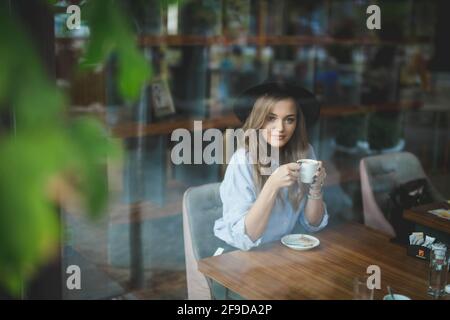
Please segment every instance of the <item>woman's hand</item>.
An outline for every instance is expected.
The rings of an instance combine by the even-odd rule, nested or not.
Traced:
[[[314,176],[313,181],[310,185],[308,196],[308,200],[305,209],[305,216],[310,225],[316,226],[320,225],[324,215],[324,207],[322,199],[322,189],[326,176],[326,171],[323,165],[322,161],[319,161],[319,165]]]
[[[326,178],[326,171],[323,165],[322,161],[319,161],[319,164],[313,179],[313,181],[310,186],[310,189],[314,191],[319,191],[322,189],[324,182]]]
[[[298,181],[300,165],[296,163],[288,163],[277,168],[270,176],[267,180],[253,205],[245,216],[245,232],[252,241],[259,239],[266,229],[273,208],[280,188],[290,186]]]
[[[297,182],[299,178],[299,174],[300,164],[293,162],[295,163],[289,163],[281,166],[276,169],[268,179],[266,185],[268,182],[270,186],[274,187],[277,191],[281,188],[290,186]]]

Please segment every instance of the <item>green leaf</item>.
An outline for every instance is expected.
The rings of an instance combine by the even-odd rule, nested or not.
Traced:
[[[0,57],[2,64],[0,71],[0,102],[9,102],[1,105],[14,111],[17,125],[14,133],[3,133],[0,138],[0,284],[12,294],[18,297],[22,288],[38,268],[52,256],[60,239],[60,235],[57,204],[50,198],[49,183],[53,177],[64,177],[67,173],[80,176],[79,192],[85,198],[88,211],[95,215],[101,213],[107,198],[107,184],[105,172],[97,169],[105,165],[105,158],[117,154],[118,147],[110,142],[100,123],[93,119],[78,119],[70,122],[65,116],[66,98],[48,78],[29,39],[15,17],[5,14],[6,10],[0,3]]]
[[[151,67],[142,53],[138,49],[128,21],[116,1],[104,0],[89,2],[85,11],[87,12],[87,23],[91,31],[91,35],[87,51],[81,65],[82,68],[91,68],[103,64],[112,52],[117,52],[119,57],[119,66],[118,85],[121,95],[126,99],[130,101],[136,100],[139,96],[140,91],[145,82],[151,78]]]
[[[145,81],[149,79],[151,74],[151,70],[147,62],[143,56],[139,54],[136,54],[133,50],[123,51],[124,52],[119,53],[119,89],[122,96],[127,99],[132,100],[136,99],[139,95],[141,91],[142,85]]]
[[[50,6],[54,6],[58,1],[59,0],[46,0],[47,2]]]
[[[70,140],[77,155],[76,161],[71,165],[74,165],[79,174],[80,183],[79,188],[84,191],[84,198],[87,209],[91,216],[96,217],[103,211],[108,195],[108,188],[106,172],[106,157],[117,157],[120,153],[120,147],[107,137],[103,129],[96,120],[88,118],[80,118],[73,122],[70,128]]]
[[[44,262],[53,252],[54,247],[58,239],[58,221],[54,205],[47,199],[44,188],[47,175],[56,169],[59,164],[55,161],[46,161],[52,156],[42,153],[42,148],[54,147],[56,141],[42,141],[39,136],[39,142],[28,135],[19,135],[12,139],[4,140],[0,145],[0,177],[0,203],[1,207],[0,226],[8,226],[0,231],[0,243],[2,243],[2,250],[0,250],[0,282],[7,286],[14,293],[21,284],[23,280],[33,275],[37,266]]]
[[[0,283],[12,294],[18,297],[23,287],[38,268],[50,258],[61,238],[57,204],[50,196],[49,184],[54,177],[76,176],[75,185],[83,198],[87,209],[92,217],[98,217],[107,202],[108,188],[106,177],[106,158],[120,155],[121,150],[108,136],[101,124],[93,118],[81,118],[71,121],[67,119],[66,112],[67,99],[48,78],[30,39],[16,18],[0,1],[0,60],[2,64],[0,71],[0,106],[14,111],[17,125],[14,133],[4,133],[0,138]],[[108,0],[87,1],[83,11],[90,27],[91,37],[81,67],[96,67],[106,62],[111,53],[118,53],[119,69],[118,83],[120,92],[124,98],[131,100],[138,98],[142,87],[152,74],[151,66],[138,48],[127,19],[116,1]],[[46,0],[53,6],[55,1]]]

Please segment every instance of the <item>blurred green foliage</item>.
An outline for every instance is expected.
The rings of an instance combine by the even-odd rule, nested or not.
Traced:
[[[118,67],[119,69],[118,86],[120,94],[126,99],[130,100],[135,98],[139,95],[142,83],[149,78],[151,70],[145,58],[136,47],[136,41],[131,31],[130,25],[123,15],[116,2],[108,0],[89,1],[83,11],[86,15],[87,23],[91,30],[91,34],[88,48],[81,66],[89,68],[89,67],[96,66],[99,62],[104,61],[114,50],[118,55]]]
[[[62,180],[72,187],[84,202],[87,212],[94,217],[101,213],[106,203],[108,191],[104,168],[107,157],[120,155],[120,147],[110,141],[101,123],[93,118],[68,118],[66,112],[67,98],[48,77],[27,33],[14,16],[0,4],[0,60],[2,64],[0,71],[0,113],[14,112],[15,127],[1,132],[0,139],[0,286],[5,287],[13,296],[19,296],[23,286],[37,268],[50,258],[58,244],[61,233],[58,216],[59,204],[51,195],[51,182]],[[81,69],[96,68],[107,61],[111,53],[117,53],[119,60],[118,86],[123,99],[131,101],[138,97],[142,86],[151,76],[151,66],[138,49],[127,19],[117,1],[107,0],[86,1],[81,13],[86,20],[91,32],[88,47],[80,65]],[[40,0],[47,3],[50,11],[55,1]]]

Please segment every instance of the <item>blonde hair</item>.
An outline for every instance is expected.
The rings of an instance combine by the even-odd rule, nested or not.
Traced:
[[[292,136],[289,140],[286,145],[279,149],[279,155],[280,165],[306,158],[308,152],[309,146],[304,118],[300,108],[297,108],[297,118],[296,127]],[[246,120],[243,126],[244,131],[251,129],[262,129],[273,106],[281,100],[292,99],[296,104],[295,100],[288,96],[275,96],[267,94],[258,98],[255,103],[250,114]],[[259,193],[269,177],[270,176],[262,174],[262,170],[268,165],[258,157],[252,161],[253,165],[253,175],[256,188]],[[298,182],[289,187],[288,194],[289,200],[295,210],[297,210],[301,201],[305,195],[306,187],[303,183]],[[257,145],[251,144],[249,139],[244,139],[241,144],[250,155],[256,155],[260,147],[264,150],[270,150],[268,143],[258,135]],[[282,201],[281,192],[278,196]]]

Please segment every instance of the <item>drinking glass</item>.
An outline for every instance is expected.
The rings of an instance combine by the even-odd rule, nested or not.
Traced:
[[[430,262],[428,282],[428,293],[437,299],[441,296],[445,295],[445,288],[447,284],[448,268],[448,264],[447,249],[445,245],[441,243],[437,243],[432,246],[432,250],[430,253]]]
[[[374,296],[374,289],[369,289],[368,285],[367,284],[367,277],[357,277],[353,279],[353,300],[373,300]]]

